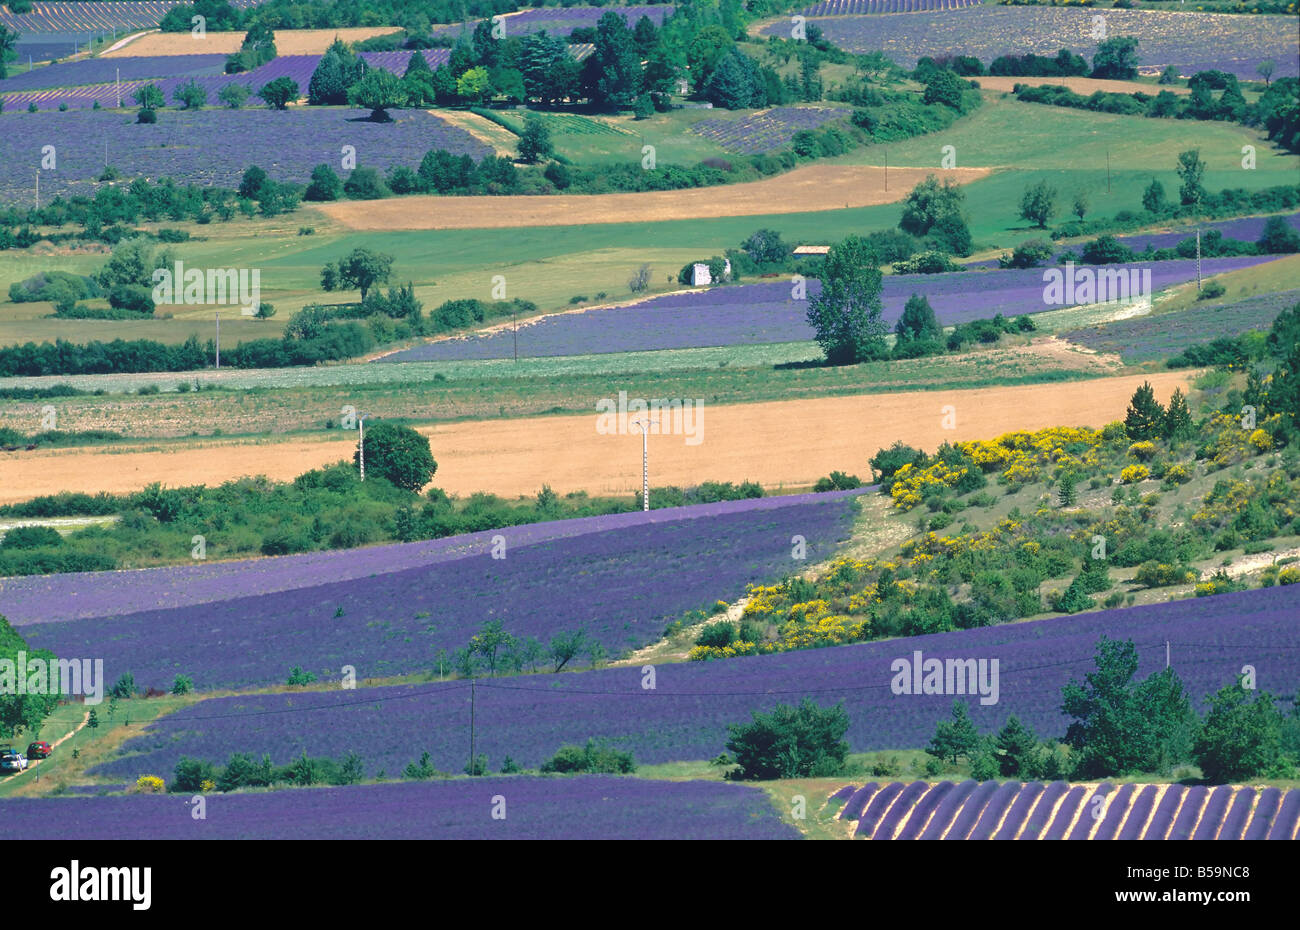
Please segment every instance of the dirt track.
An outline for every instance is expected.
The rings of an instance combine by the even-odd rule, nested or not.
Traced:
[[[334,220],[356,230],[397,230],[499,228],[658,221],[813,212],[898,202],[929,173],[966,184],[990,174],[990,168],[966,168],[943,171],[927,168],[890,167],[889,190],[885,190],[884,167],[812,165],[760,181],[698,189],[590,195],[486,196],[447,197],[435,196],[411,196],[382,201],[342,201],[314,207]]]
[[[996,91],[1011,92],[1016,84],[1025,84],[1033,86],[1050,85],[1065,86],[1076,93],[1084,95],[1089,95],[1097,91],[1131,94],[1137,91],[1153,95],[1164,89],[1177,94],[1188,94],[1191,90],[1184,86],[1174,85],[1156,86],[1136,81],[1084,78],[1086,77],[980,76],[974,78],[983,89]]]
[[[932,450],[944,441],[992,437],[1007,431],[1062,425],[1097,425],[1122,418],[1130,395],[1146,377],[1163,403],[1177,386],[1186,389],[1190,373],[1173,372],[1051,384],[968,390],[898,393],[704,407],[700,444],[687,445],[683,436],[650,436],[650,464],[653,484],[691,485],[706,480],[756,480],[769,487],[806,485],[836,469],[867,476],[869,456],[896,440]],[[560,493],[581,489],[596,493],[628,493],[640,487],[641,441],[639,435],[597,434],[595,409],[590,415],[462,422],[426,427],[439,467],[434,484],[459,495],[481,490],[508,496],[535,493],[544,482]],[[217,440],[178,444],[165,451],[90,449],[0,453],[0,504],[65,490],[125,492],[159,481],[169,486],[215,484],[238,476],[262,474],[282,481],[326,463],[352,457],[354,438],[255,443]],[[943,430],[941,420],[946,404],[955,409],[956,429]]]

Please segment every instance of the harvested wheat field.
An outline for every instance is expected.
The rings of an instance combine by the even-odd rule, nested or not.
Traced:
[[[245,32],[209,32],[200,38],[188,33],[167,33],[152,31],[100,56],[115,58],[204,54],[230,54],[239,51]],[[336,37],[348,43],[397,32],[393,26],[330,29],[274,30],[277,55],[295,55],[322,54]]]
[[[968,390],[897,393],[709,407],[692,426],[700,442],[688,445],[686,435],[651,435],[649,449],[652,483],[688,486],[706,480],[758,480],[767,487],[806,486],[835,469],[866,474],[868,457],[897,440],[931,451],[945,441],[995,437],[1001,433],[1060,425],[1099,425],[1122,418],[1132,391],[1148,379],[1160,400],[1165,403],[1176,387],[1187,389],[1192,373],[1170,372],[1051,384]],[[640,487],[641,441],[639,434],[603,435],[597,432],[595,408],[589,415],[460,422],[424,428],[440,466],[433,483],[455,495],[487,490],[505,496],[534,494],[544,482],[558,492],[629,493]],[[249,474],[286,481],[312,468],[352,456],[355,440],[295,440],[283,442],[208,441],[178,444],[163,450],[155,446],[0,453],[0,504],[66,490],[126,492],[157,482],[170,486],[218,483]],[[955,427],[944,429],[945,409],[950,407]]]
[[[1154,86],[1143,82],[1078,77],[1027,76],[981,76],[974,78],[982,89],[1004,92],[1011,92],[1016,84],[1037,86],[1050,84],[1064,86],[1076,93],[1087,96],[1097,91],[1129,94],[1139,92],[1153,95],[1164,90],[1179,94],[1188,94],[1191,90],[1185,86],[1171,85]]]
[[[587,195],[507,196],[412,196],[386,201],[341,201],[315,207],[332,219],[355,230],[396,230],[501,228],[660,221],[813,212],[898,202],[930,173],[965,184],[989,175],[989,168],[962,168],[939,171],[931,168],[890,167],[888,191],[885,187],[884,167],[811,165],[762,181],[686,190]]]

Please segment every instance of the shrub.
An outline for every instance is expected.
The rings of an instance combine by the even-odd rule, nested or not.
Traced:
[[[54,528],[42,526],[22,526],[9,530],[0,541],[0,548],[11,549],[30,549],[42,547],[56,547],[62,545],[64,541],[63,537]]]
[[[1283,586],[1300,583],[1300,567],[1290,566],[1281,570],[1277,577],[1278,584]]]
[[[1120,477],[1123,484],[1133,484],[1147,479],[1150,474],[1149,470],[1145,465],[1135,464],[1126,467],[1122,469]]]
[[[293,686],[298,686],[307,684],[315,681],[316,677],[313,673],[304,671],[300,666],[294,666],[291,670],[286,684]]]
[[[193,681],[189,676],[182,674],[178,674],[175,678],[170,690],[173,695],[182,695],[190,693],[193,689]]]
[[[835,490],[846,490],[860,488],[863,483],[858,476],[838,471],[832,471],[828,477],[819,478],[814,486],[814,492],[825,492]]]
[[[752,722],[728,725],[730,737],[725,747],[735,756],[737,767],[726,777],[739,780],[751,780],[802,777],[829,777],[843,772],[849,747],[843,739],[850,723],[841,703],[824,709],[806,697],[799,706],[779,705],[768,715],[753,711]]]
[[[1196,573],[1184,567],[1152,561],[1141,563],[1134,577],[1134,582],[1145,587],[1162,587],[1193,582],[1196,578]]]
[[[133,674],[128,671],[119,677],[110,690],[110,694],[114,697],[121,699],[125,699],[133,697],[136,692],[136,687]]]
[[[1226,289],[1224,285],[1217,281],[1210,281],[1205,284],[1197,298],[1199,300],[1207,300],[1221,297],[1226,293]]]
[[[215,783],[214,766],[209,762],[182,756],[175,766],[174,771],[174,778],[171,788],[172,792],[195,792],[204,790],[204,783]]]
[[[602,743],[598,744],[589,738],[584,748],[570,745],[561,747],[552,759],[543,762],[540,770],[544,773],[569,774],[574,773],[597,774],[629,774],[635,772],[636,767],[632,753],[611,748]]]
[[[151,775],[140,775],[136,781],[132,789],[132,793],[162,793],[166,787],[163,779],[157,776]]]

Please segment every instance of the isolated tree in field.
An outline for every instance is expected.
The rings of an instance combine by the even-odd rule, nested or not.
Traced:
[[[1101,41],[1094,56],[1091,77],[1121,80],[1136,80],[1138,63],[1138,39],[1130,36],[1118,36]]]
[[[1206,192],[1202,184],[1202,180],[1205,169],[1205,163],[1200,159],[1199,150],[1194,149],[1181,152],[1178,157],[1177,173],[1182,181],[1179,192],[1182,205],[1198,205],[1204,199]]]
[[[156,84],[148,84],[135,91],[132,96],[138,107],[142,110],[155,110],[164,106],[165,100],[162,89]]]
[[[1150,184],[1146,187],[1142,196],[1142,203],[1144,210],[1154,214],[1160,214],[1166,207],[1166,194],[1163,184],[1158,180],[1153,178]]]
[[[1162,405],[1155,399],[1153,390],[1149,383],[1144,381],[1143,385],[1136,389],[1128,406],[1124,422],[1125,430],[1129,438],[1135,441],[1160,439],[1165,424],[1166,412]]]
[[[917,184],[904,200],[899,226],[904,231],[916,236],[925,236],[942,216],[952,214],[960,215],[965,193],[948,178],[941,184],[934,175],[928,175],[925,180]]]
[[[629,290],[633,293],[639,294],[647,290],[650,282],[651,274],[651,268],[649,264],[642,264],[629,281]]]
[[[1046,228],[1048,223],[1056,211],[1055,200],[1058,192],[1045,181],[1041,181],[1026,189],[1022,196],[1020,207],[1020,216],[1033,223],[1040,228]]]
[[[1257,72],[1265,81],[1267,87],[1270,83],[1272,74],[1274,73],[1276,66],[1275,60],[1268,59],[1259,62],[1256,68]]]
[[[901,316],[894,329],[899,341],[935,341],[941,337],[942,331],[934,311],[927,298],[921,295],[913,294],[908,300]]]
[[[300,93],[299,85],[289,77],[283,76],[274,79],[263,86],[257,91],[257,95],[272,108],[278,110],[286,110],[289,103],[297,99]]]
[[[558,673],[568,663],[587,648],[587,638],[584,631],[562,632],[551,637],[547,652],[554,667],[553,672]]]
[[[199,109],[207,103],[207,91],[193,79],[186,83],[180,86],[173,94],[174,100],[180,103],[183,109]]]
[[[1252,699],[1248,691],[1238,683],[1226,686],[1210,697],[1210,708],[1196,736],[1193,751],[1194,757],[1204,776],[1211,784],[1228,784],[1251,780],[1263,776],[1287,775],[1281,744],[1283,717],[1275,707],[1273,698],[1268,692],[1257,692]]]
[[[232,82],[223,86],[217,93],[218,99],[230,109],[240,109],[251,94],[250,89],[244,85]]]
[[[359,289],[363,302],[372,285],[389,282],[393,260],[392,256],[362,248],[357,248],[335,263],[328,263],[322,270],[322,288],[327,291]]]
[[[1072,211],[1081,222],[1084,219],[1089,208],[1089,203],[1085,192],[1081,191],[1075,193],[1072,204]]]
[[[549,158],[553,155],[554,149],[549,130],[543,120],[536,116],[530,114],[525,120],[525,124],[518,143],[518,152],[520,157],[525,163],[534,164],[543,159]]]
[[[1189,438],[1194,435],[1195,431],[1194,423],[1184,395],[1180,388],[1176,388],[1173,394],[1165,415],[1163,427],[1163,435],[1170,440],[1181,440]]]
[[[952,707],[952,720],[940,720],[936,726],[936,730],[927,747],[926,751],[940,760],[956,764],[960,756],[970,756],[979,746],[982,740],[969,717],[969,707],[962,701],[954,700]]]
[[[397,108],[405,106],[407,102],[407,91],[400,78],[388,71],[381,69],[371,69],[348,91],[349,103],[372,110],[370,120],[377,122],[384,122],[390,119],[386,111],[391,108]]]
[[[865,239],[851,235],[831,248],[823,264],[820,293],[809,300],[807,319],[829,363],[834,365],[849,364],[888,357],[888,348],[885,340],[886,326],[882,319],[882,278],[874,251]]]
[[[783,264],[788,261],[792,253],[792,246],[782,241],[779,231],[764,228],[756,231],[747,238],[742,244],[742,248],[754,262],[760,265],[767,264]]]
[[[472,68],[464,72],[457,80],[457,94],[463,99],[481,105],[491,96],[492,90],[490,75],[487,69],[480,66]]]
[[[367,471],[386,479],[395,486],[417,492],[427,484],[436,471],[437,464],[432,455],[428,438],[408,427],[390,423],[379,422],[365,429],[364,448]],[[359,465],[360,449],[352,456]]]
[[[825,709],[806,697],[798,707],[780,704],[769,714],[752,712],[752,723],[728,724],[729,737],[726,747],[734,756],[738,767],[726,777],[738,780],[767,780],[780,778],[823,777],[838,775],[844,767],[850,745],[843,738],[850,723],[842,703]]]
[[[488,621],[470,640],[469,648],[481,657],[488,668],[490,675],[494,676],[500,657],[514,649],[516,645],[515,637],[504,631],[501,620]]]

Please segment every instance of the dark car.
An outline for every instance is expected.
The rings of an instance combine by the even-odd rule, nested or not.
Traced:
[[[52,751],[50,744],[44,741],[33,741],[27,748],[26,754],[29,759],[43,759],[49,757]]]

